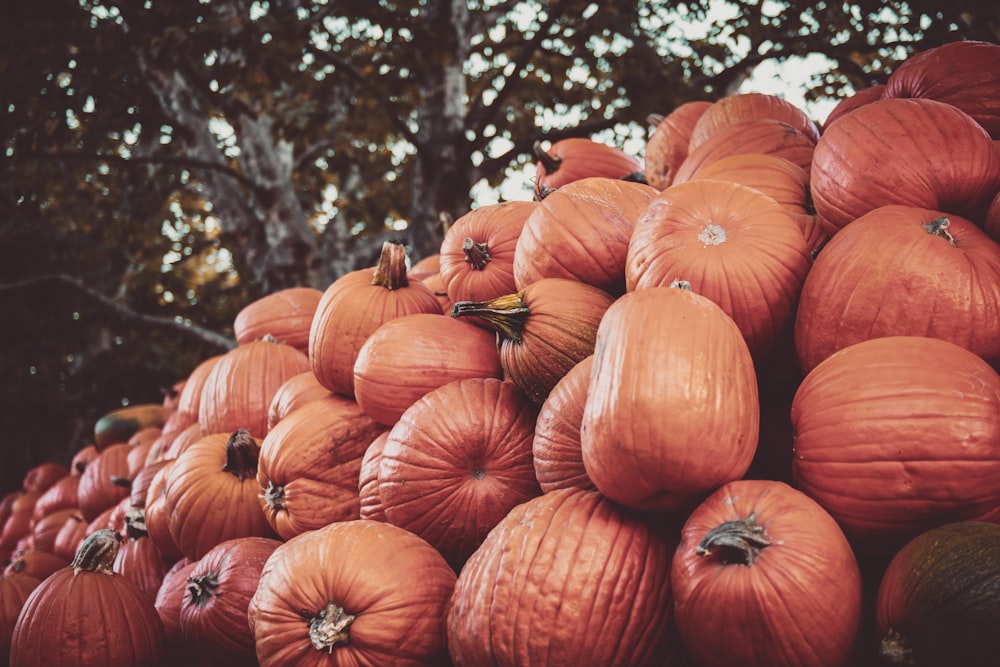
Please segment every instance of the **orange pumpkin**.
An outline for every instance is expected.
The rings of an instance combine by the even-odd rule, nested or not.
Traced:
[[[278,422],[295,409],[310,401],[328,396],[332,393],[319,382],[313,373],[309,370],[288,378],[277,390],[268,408],[268,431],[272,430]]]
[[[543,149],[539,141],[534,144],[533,149],[536,159],[535,181],[534,190],[536,199],[541,200],[552,191],[574,181],[594,176],[618,179],[636,180],[643,179],[642,167],[638,160],[620,149],[583,137],[574,137],[559,140],[553,143],[548,150]]]
[[[699,118],[714,103],[707,101],[690,101],[682,104],[665,116],[652,115],[646,120],[655,125],[654,130],[646,143],[644,155],[644,173],[647,184],[662,191],[672,184],[676,170],[687,156],[691,133]]]
[[[233,331],[237,344],[241,345],[268,337],[307,353],[310,327],[323,291],[311,287],[290,287],[268,294],[249,303],[240,310],[233,323]]]
[[[582,456],[581,441],[581,426],[593,362],[592,354],[573,367],[555,386],[541,406],[536,421],[532,444],[533,462],[536,477],[543,492],[547,493],[562,488],[578,488],[586,490],[597,490],[587,475]]]
[[[814,144],[819,138],[819,131],[814,121],[801,109],[787,100],[775,95],[757,92],[746,92],[725,96],[717,101],[701,115],[692,130],[688,150],[694,151],[714,134],[724,128],[746,121],[760,119],[771,119],[783,122],[799,131]]]

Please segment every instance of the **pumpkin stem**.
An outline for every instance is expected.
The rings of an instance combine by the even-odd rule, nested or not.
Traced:
[[[880,643],[879,652],[881,659],[888,664],[895,665],[914,666],[916,663],[912,654],[912,649],[908,647],[905,639],[898,631],[890,628],[888,632]]]
[[[204,607],[211,599],[215,595],[219,585],[217,574],[212,571],[200,576],[191,576],[187,578],[186,589],[190,594],[192,602],[200,608]]]
[[[82,571],[89,572],[97,572],[105,574],[113,574],[113,565],[123,539],[119,533],[112,529],[101,529],[94,532],[85,539],[78,549],[70,566],[73,570],[75,576]]]
[[[126,537],[131,540],[136,540],[148,536],[145,520],[145,513],[144,508],[131,508],[125,512],[126,533]]]
[[[474,270],[482,271],[492,259],[486,243],[477,243],[470,237],[465,237],[462,244],[462,248],[465,254],[465,261],[469,263]]]
[[[693,287],[690,282],[682,279],[678,279],[671,282],[668,287],[672,288],[685,290],[693,292]]]
[[[950,220],[945,216],[941,216],[930,223],[922,225],[925,230],[930,234],[944,238],[952,247],[957,247],[955,240],[948,230],[950,226]]]
[[[222,470],[236,476],[240,482],[256,477],[258,464],[259,450],[259,445],[246,429],[241,429],[231,434],[226,447],[226,463]]]
[[[705,557],[709,555],[715,547],[721,549],[720,556],[723,564],[739,564],[747,566],[751,566],[762,550],[772,544],[764,536],[764,528],[756,523],[756,514],[752,511],[746,518],[725,522],[710,530],[696,548],[695,553],[700,556]]]
[[[393,241],[387,241],[383,243],[378,266],[373,271],[372,285],[378,285],[390,290],[400,289],[409,285],[406,273],[406,254],[405,247],[400,243]]]
[[[326,650],[329,654],[337,644],[349,644],[349,627],[357,616],[349,614],[341,607],[330,601],[326,608],[321,610],[309,620],[309,634],[312,645],[318,650]]]
[[[110,480],[114,486],[131,489],[132,481],[126,477],[118,476],[111,476]]]
[[[524,292],[501,296],[487,301],[478,302],[462,301],[454,303],[452,309],[452,316],[457,318],[462,316],[471,315],[480,317],[503,338],[520,343],[524,327],[530,311],[524,300]]]
[[[272,481],[268,481],[268,486],[264,493],[264,498],[265,502],[270,509],[277,511],[285,508],[284,495],[284,489],[283,485],[275,485]]]
[[[726,242],[727,238],[725,229],[719,225],[709,222],[698,235],[698,240],[706,246],[715,246],[720,245]]]
[[[538,162],[541,163],[547,174],[551,174],[559,168],[562,162],[561,158],[554,156],[542,149],[540,141],[535,141],[532,146],[532,150]]]

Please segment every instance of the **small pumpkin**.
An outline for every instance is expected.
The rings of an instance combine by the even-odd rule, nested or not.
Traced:
[[[22,482],[22,487],[25,491],[43,493],[62,478],[69,475],[69,470],[64,464],[48,461],[36,465],[29,469],[25,475]]]
[[[834,519],[810,498],[785,483],[767,480],[737,480],[724,485],[695,508],[684,524],[671,569],[677,627],[685,651],[699,667],[783,667],[844,667],[851,665],[862,612],[862,586],[860,570],[850,545]]]
[[[126,512],[124,539],[113,564],[113,571],[130,580],[154,602],[165,575],[173,564],[173,559],[164,556],[154,540],[149,537],[146,530],[144,510],[134,508]]]
[[[268,431],[272,430],[278,422],[298,407],[310,401],[328,396],[332,393],[319,382],[310,369],[287,379],[277,390],[268,408]]]
[[[289,287],[267,294],[245,305],[238,313],[233,323],[233,331],[237,344],[241,345],[258,340],[269,336],[277,341],[291,346],[307,354],[310,328],[323,291],[310,287]]]
[[[77,491],[80,510],[88,521],[92,521],[99,515],[130,495],[131,480],[129,466],[129,455],[134,449],[124,441],[107,446],[89,465],[81,476]]]
[[[885,664],[927,667],[985,667],[995,664],[1000,650],[1000,636],[997,632],[997,620],[1000,616],[1000,524],[967,521],[948,524],[928,530],[914,538],[895,554],[881,578],[876,603],[877,620],[880,641],[879,654]]]
[[[535,198],[540,201],[550,192],[574,181],[593,176],[630,180],[644,180],[642,166],[638,160],[620,149],[583,137],[572,137],[553,142],[547,151],[540,142],[535,142],[532,149],[536,159],[534,186]]]
[[[646,119],[655,128],[646,143],[644,154],[644,173],[647,184],[661,191],[672,184],[677,169],[687,156],[691,133],[700,116],[714,103],[700,100],[683,103],[665,116],[652,114]]]
[[[162,625],[150,599],[129,581],[113,572],[112,566],[122,538],[111,529],[96,531],[84,541],[71,564],[51,575],[34,589],[25,602],[13,631],[10,656],[10,667],[34,667],[38,665],[51,665],[89,667],[95,665],[121,666],[158,664],[164,650]]]
[[[441,555],[425,541],[394,525],[374,521],[358,520],[335,523],[298,535],[275,549],[266,563],[247,612],[256,640],[256,653],[261,667],[282,667],[307,661],[342,664],[391,665],[398,667],[421,667],[441,664],[447,655],[444,620],[448,603],[457,577]]]

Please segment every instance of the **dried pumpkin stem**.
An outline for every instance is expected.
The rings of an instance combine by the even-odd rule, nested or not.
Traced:
[[[470,237],[464,237],[462,247],[465,254],[465,261],[471,265],[472,269],[482,271],[492,259],[486,243],[477,243]]]
[[[950,227],[950,221],[946,216],[942,216],[929,223],[922,226],[928,233],[945,239],[952,247],[957,247],[956,241],[947,229]]]
[[[671,282],[667,287],[673,288],[680,289],[693,292],[693,287],[690,282],[682,279],[678,279]]]
[[[113,574],[113,565],[123,539],[119,533],[112,529],[101,529],[94,532],[85,539],[78,549],[70,566],[76,576],[82,571],[87,572],[97,572],[105,574]]]
[[[751,512],[746,518],[725,522],[710,530],[695,550],[696,554],[703,557],[709,556],[714,549],[719,549],[720,557],[724,564],[739,564],[747,566],[752,565],[763,549],[772,544],[765,536],[763,527],[756,523],[756,514]]]
[[[191,576],[187,578],[186,589],[190,595],[192,603],[200,607],[204,607],[216,593],[219,586],[218,578],[216,573],[210,572],[200,576]]]
[[[881,640],[879,650],[879,656],[886,664],[897,665],[913,666],[917,664],[912,655],[912,649],[908,646],[905,638],[898,631],[890,628],[885,637]]]
[[[520,343],[524,327],[530,312],[524,300],[524,292],[501,296],[484,302],[459,301],[453,304],[451,316],[456,317],[473,315],[481,318],[502,337]]]
[[[408,286],[405,248],[402,244],[392,241],[387,241],[383,243],[378,265],[374,270],[371,284],[381,286],[390,290],[399,289]]]
[[[284,498],[284,485],[275,485],[272,481],[268,481],[268,486],[264,493],[264,498],[265,502],[270,509],[277,511],[284,509],[286,506]]]
[[[349,614],[341,607],[331,601],[321,610],[309,620],[309,634],[312,645],[318,650],[324,650],[331,654],[334,647],[340,644],[349,644],[349,628],[357,616]]]
[[[256,477],[259,457],[259,445],[246,429],[241,429],[231,434],[226,447],[226,463],[223,470],[236,476],[241,482]]]
[[[126,535],[128,539],[134,540],[139,539],[148,535],[145,520],[145,510],[142,508],[131,508],[125,512]]]
[[[532,149],[536,158],[543,166],[547,173],[551,174],[557,170],[560,166],[562,161],[561,159],[546,152],[541,146],[541,141],[534,141]]]

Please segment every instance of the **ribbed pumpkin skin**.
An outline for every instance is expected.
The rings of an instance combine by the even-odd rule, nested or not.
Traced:
[[[895,555],[882,576],[876,602],[877,620],[883,658],[899,654],[900,649],[912,651],[912,661],[922,667],[947,667],[953,665],[968,667],[984,667],[995,665],[1000,649],[1000,636],[997,632],[997,620],[1000,616],[1000,525],[983,522],[957,522],[926,531],[909,542]]]
[[[259,582],[260,574],[268,558],[282,542],[262,537],[246,537],[220,543],[198,561],[189,573],[180,609],[180,629],[185,640],[196,650],[205,653],[215,664],[256,666],[255,642],[247,617],[247,609]]]
[[[562,488],[579,488],[585,490],[597,490],[587,475],[582,456],[580,431],[593,362],[592,354],[573,367],[556,385],[541,406],[536,421],[532,444],[533,462],[536,477],[543,492],[547,493]]]
[[[159,664],[164,649],[162,625],[150,599],[120,575],[83,571],[74,576],[73,568],[66,567],[51,575],[35,588],[24,604],[13,632],[10,659],[10,667],[96,667],[135,667],[139,665],[154,667]]]
[[[795,347],[800,366],[806,373],[839,349],[870,338],[903,335],[939,337],[967,348],[1000,367],[1000,246],[970,221],[938,211],[899,205],[881,207],[859,218],[837,233],[818,256],[803,285],[795,327]],[[945,237],[930,233],[926,228],[944,215],[948,221],[947,232],[954,240],[954,246]]]
[[[318,306],[311,326],[308,354],[312,370],[320,384],[334,392],[353,398],[355,394],[353,369],[360,349],[371,334],[380,326],[391,319],[414,313],[441,313],[441,305],[431,289],[420,280],[412,280],[397,289],[389,289],[379,284],[372,284],[377,269],[362,269],[342,275],[326,289]],[[405,265],[394,267],[400,276],[405,275]]]
[[[518,239],[528,217],[538,206],[536,202],[511,201],[480,206],[457,219],[446,233],[441,245],[440,262],[440,276],[451,302],[466,300],[478,301],[491,299],[515,291],[513,265]],[[465,250],[470,240],[474,247]]]
[[[483,327],[439,314],[415,314],[390,320],[373,333],[359,351],[354,370],[356,401],[372,419],[386,426],[393,426],[406,409],[428,392],[452,381],[476,377],[500,377],[502,372],[494,334]]]
[[[23,574],[19,575],[0,577],[0,664],[7,665],[6,661],[10,653],[11,639],[16,621],[22,607],[32,591],[42,582],[38,579]]]
[[[690,151],[676,173],[673,185],[685,182],[702,168],[715,161],[735,154],[754,153],[771,154],[786,158],[809,173],[816,143],[796,128],[778,120],[767,118],[759,118],[721,127],[700,145]]]
[[[758,437],[759,411],[756,378],[750,353],[737,326],[715,303],[690,291],[671,287],[651,287],[626,294],[610,307],[600,325],[581,429],[582,456],[588,475],[600,492],[617,502],[636,509],[670,511],[687,508],[706,493],[727,482],[741,477],[747,470],[755,452]]]
[[[289,345],[305,353],[308,352],[309,333],[314,315],[322,295],[322,291],[312,287],[290,287],[268,294],[244,306],[239,312],[233,322],[233,332],[238,344],[242,345],[270,336],[279,342]]]
[[[216,433],[204,437],[188,449],[165,471],[163,499],[170,534],[183,555],[195,560],[200,559],[213,547],[223,541],[240,537],[270,537],[274,535],[261,507],[255,469],[245,471],[242,478],[226,470],[229,442],[236,434]]]
[[[995,139],[1000,139],[1000,74],[1000,45],[983,41],[968,40],[948,43],[911,55],[894,70],[885,84],[884,97],[913,98],[928,98],[953,105],[971,116]]]
[[[249,621],[255,632],[257,657],[261,667],[356,665],[419,667],[441,664],[446,653],[444,622],[447,604],[455,585],[456,575],[438,552],[423,540],[391,524],[360,520],[336,523],[298,536],[278,547],[265,564],[258,588],[248,608]],[[349,641],[318,649],[310,640],[310,620],[333,603],[355,617],[346,630]]]
[[[890,337],[873,339],[849,346],[823,361],[805,377],[793,399],[791,415],[795,441],[793,476],[795,485],[818,502],[837,519],[857,550],[888,556],[920,532],[945,523],[968,519],[1000,521],[1000,376],[978,356],[950,342],[925,337]]]
[[[647,183],[658,190],[662,190],[671,185],[676,171],[687,155],[691,132],[700,117],[714,103],[707,101],[690,101],[677,107],[656,124],[653,132],[647,141],[644,153],[644,173]]]
[[[513,267],[516,288],[504,293],[520,290],[543,278],[563,278],[577,280],[613,294],[625,293],[624,277],[625,257],[635,222],[657,193],[656,189],[644,184],[591,176],[566,185],[545,197],[527,219],[516,245]]]
[[[245,429],[256,438],[264,438],[268,429],[268,410],[276,392],[286,380],[310,369],[310,361],[305,353],[289,345],[265,340],[261,340],[242,345],[226,353],[212,369],[205,381],[199,408],[199,420],[203,434],[231,433],[239,429]]]
[[[675,620],[686,652],[699,667],[846,667],[850,662],[860,623],[862,604],[860,571],[850,546],[834,519],[810,498],[784,483],[767,480],[738,480],[721,487],[691,513],[682,530],[680,543],[672,562],[671,582],[675,600]],[[762,537],[769,543],[748,566],[741,559],[730,563],[726,547],[712,546],[704,556],[698,549],[710,531],[727,522],[744,520],[755,516],[753,523],[763,528]]]
[[[535,186],[535,197],[540,200],[544,198],[549,190],[557,189],[577,180],[594,176],[616,179],[625,178],[642,171],[642,167],[638,160],[620,149],[600,143],[588,138],[573,137],[556,141],[546,153],[550,158],[559,161],[558,167],[552,168],[548,167],[545,160],[536,161]]]
[[[692,151],[721,129],[741,122],[763,118],[776,120],[786,123],[800,132],[814,143],[819,139],[819,131],[814,122],[803,110],[779,96],[764,93],[748,92],[729,95],[720,99],[702,114],[692,130],[688,150]]]
[[[531,449],[536,413],[535,407],[514,384],[493,378],[473,378],[450,383],[428,393],[405,412],[390,432],[380,458],[378,476],[378,492],[387,521],[429,541],[457,571],[496,524],[515,506],[541,493],[534,474]]]
[[[979,221],[1000,185],[1000,155],[986,131],[969,116],[951,105],[927,99],[885,98],[863,105],[830,126],[816,144],[811,175],[812,193],[817,214],[838,229],[880,206],[898,204],[938,210]]]
[[[119,550],[114,563],[114,571],[123,576],[134,584],[153,602],[163,581],[163,578],[173,564],[173,560],[164,557],[154,541],[147,535],[143,534],[135,537],[126,537]]]
[[[89,464],[80,479],[77,491],[80,510],[88,521],[95,519],[102,512],[113,506],[122,499],[131,495],[128,484],[116,484],[112,479],[129,480],[128,456],[133,447],[125,443],[116,443],[105,448],[95,460]]]
[[[773,199],[755,189],[732,182],[701,180],[676,184],[660,194],[640,217],[629,244],[626,273],[629,291],[668,285],[679,278],[688,281],[695,292],[717,303],[738,325],[755,359],[762,359],[791,336],[796,307],[803,282],[811,264],[804,236],[792,215]]]
[[[187,577],[199,562],[186,558],[182,558],[175,563],[165,575],[157,592],[154,605],[163,625],[165,638],[168,645],[172,645],[184,641],[180,626],[180,611],[186,589]]]
[[[674,545],[639,517],[609,502],[596,492],[564,488],[518,505],[496,526],[462,569],[450,605],[447,622],[449,651],[455,667],[563,667],[659,667],[665,664],[672,633],[672,603],[669,580],[670,561]]]
[[[207,358],[198,364],[189,374],[178,398],[178,404],[176,412],[181,416],[178,427],[182,429],[198,421],[202,394],[206,380],[214,367],[222,357],[222,353]]]
[[[884,84],[876,84],[857,90],[847,97],[841,99],[834,107],[828,115],[823,125],[824,131],[831,126],[832,123],[859,107],[882,98],[884,89]]]
[[[359,496],[360,506],[359,515],[361,519],[368,519],[378,521],[387,521],[379,492],[379,483],[378,474],[382,452],[389,436],[389,432],[387,429],[373,440],[363,457],[359,477]]]
[[[326,397],[305,404],[282,420],[262,442],[257,472],[257,485],[265,517],[276,533],[286,540],[305,531],[317,529],[332,522],[359,518],[359,496],[358,483],[362,458],[369,445],[386,428],[369,418],[355,401],[343,396],[330,394]]]

